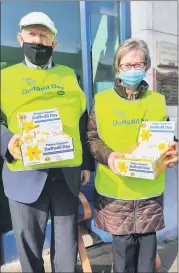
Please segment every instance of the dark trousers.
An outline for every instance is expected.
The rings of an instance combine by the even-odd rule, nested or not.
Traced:
[[[17,248],[23,272],[44,273],[44,268],[42,254],[43,246],[45,238],[45,232],[49,214],[50,211],[52,224],[51,241],[51,258],[52,272],[75,272],[77,258],[78,244],[78,197],[74,196],[69,189],[67,183],[62,179],[54,179],[53,177],[49,176],[39,199],[34,204],[25,204],[9,200],[10,208],[15,236]]]
[[[151,273],[155,272],[155,266],[157,247],[156,233],[139,234],[135,234],[124,236],[119,236],[117,235],[113,236],[113,248],[114,270],[115,273],[120,273],[124,272],[129,273],[134,273],[138,272],[142,273],[146,272],[147,273]]]

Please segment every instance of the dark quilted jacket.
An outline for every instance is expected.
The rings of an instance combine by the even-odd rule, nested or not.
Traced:
[[[95,224],[97,227],[114,235],[123,235],[135,233],[141,234],[160,230],[160,229],[164,228],[163,205],[163,195],[147,199],[134,201],[118,200],[106,197],[99,195],[96,191],[95,198]],[[108,165],[108,158],[111,152],[113,152],[99,137],[97,130],[96,117],[95,118],[94,103],[90,112],[88,124],[88,140],[91,152],[94,158],[99,162],[104,165]],[[131,98],[136,99],[143,96],[148,87],[147,83],[143,81],[136,95],[137,97]],[[126,97],[125,96],[125,91],[123,87],[120,87],[120,83],[116,80],[115,90],[120,96],[127,99],[131,99]]]
[[[99,195],[97,192],[95,195],[95,224],[97,227],[114,235],[124,235],[136,233],[140,234],[143,233],[147,233],[157,231],[164,228],[163,205],[163,195],[143,200],[128,201],[124,200],[117,200]]]

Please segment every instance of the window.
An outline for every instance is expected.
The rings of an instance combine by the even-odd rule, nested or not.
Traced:
[[[112,87],[114,83],[115,75],[113,69],[113,62],[114,54],[119,45],[119,4],[112,1],[89,1],[88,4],[88,12],[90,13],[91,41],[92,68],[93,78],[93,89],[94,93]]]

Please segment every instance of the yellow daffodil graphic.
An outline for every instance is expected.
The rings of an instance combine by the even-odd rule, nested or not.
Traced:
[[[31,130],[35,129],[35,128],[39,127],[39,125],[35,125],[34,122],[35,121],[31,121],[29,122],[24,122],[23,127],[24,131],[27,133]]]
[[[160,143],[158,146],[158,150],[161,151],[165,151],[163,150],[167,149],[167,145],[164,143]]]
[[[151,136],[152,136],[150,129],[145,129],[147,130],[143,129],[141,134],[140,135],[141,139],[142,137],[142,141],[149,141]]]
[[[27,147],[28,152],[24,155],[29,157],[29,161],[33,161],[34,159],[39,160],[40,160],[40,155],[42,152],[43,151],[38,149],[38,145],[36,145],[32,147],[32,146]]]
[[[27,142],[33,142],[33,136],[29,134],[28,134],[24,137],[24,141]]]
[[[125,162],[119,162],[117,167],[120,173],[127,173],[128,169],[128,168]]]

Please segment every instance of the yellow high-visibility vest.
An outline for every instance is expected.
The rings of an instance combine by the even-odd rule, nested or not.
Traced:
[[[143,98],[131,101],[122,98],[112,89],[110,89],[99,93],[95,97],[95,105],[96,119],[99,137],[105,144],[116,152],[126,153],[126,152],[137,143],[138,136],[142,120],[155,121],[165,121],[167,117],[167,111],[164,96],[156,92],[150,91],[148,90]],[[142,179],[115,175],[109,168],[110,167],[98,163],[95,180],[95,186],[98,193],[102,195],[119,199],[133,200],[147,198],[159,195],[164,191],[165,183],[165,172],[164,172],[154,180]]]
[[[74,159],[72,159],[61,161],[24,167],[22,160],[14,160],[12,164],[7,164],[9,168],[14,171],[18,170],[39,169],[72,166],[80,166],[82,163],[82,148],[80,139],[79,124],[80,118],[86,109],[86,98],[84,93],[79,86],[74,71],[69,67],[57,65],[51,69],[47,70],[41,70],[29,68],[23,64],[18,64],[2,70],[1,75],[1,106],[2,110],[6,116],[9,130],[16,134],[21,134],[17,116],[19,112],[28,112],[44,110],[58,108],[59,110],[61,120],[63,125],[64,133],[73,138],[74,150]]]

